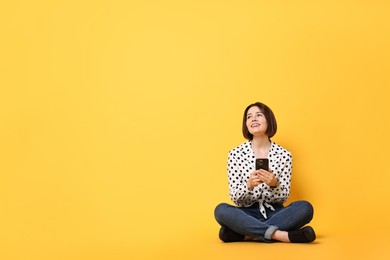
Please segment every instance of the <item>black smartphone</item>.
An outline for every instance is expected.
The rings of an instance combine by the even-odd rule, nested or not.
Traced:
[[[266,158],[257,158],[256,161],[256,170],[263,169],[267,171],[269,171],[269,166],[268,159]]]

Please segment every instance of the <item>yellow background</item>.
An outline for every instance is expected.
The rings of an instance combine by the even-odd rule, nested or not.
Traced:
[[[390,34],[389,3],[385,1],[129,1],[21,1],[1,1],[0,11],[0,259],[208,259],[268,258],[309,259],[386,259],[389,239],[389,139]],[[313,223],[318,235],[317,243],[309,245],[266,244],[250,243],[223,244],[217,239],[218,226],[213,217],[214,207],[221,202],[229,202],[226,172],[227,151],[245,141],[240,130],[242,113],[247,104],[260,100],[274,109],[280,130],[273,140],[292,151],[294,157],[293,186],[290,200],[307,199],[316,207]]]

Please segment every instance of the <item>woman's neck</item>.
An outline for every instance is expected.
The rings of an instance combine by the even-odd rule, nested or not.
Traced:
[[[268,157],[268,153],[271,145],[271,143],[267,135],[262,137],[254,137],[252,141],[251,140],[252,149],[257,159],[258,158],[263,158]]]
[[[267,149],[269,148],[271,143],[268,137],[269,136],[255,137],[254,135],[252,142],[252,148],[255,149]]]

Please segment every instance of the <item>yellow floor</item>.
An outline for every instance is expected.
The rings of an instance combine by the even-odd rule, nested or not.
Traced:
[[[376,235],[370,238],[365,235],[331,234],[318,234],[318,238],[314,243],[308,244],[271,243],[271,244],[253,242],[225,243],[220,242],[218,238],[210,233],[204,234],[200,233],[192,238],[186,237],[182,237],[163,239],[152,239],[133,241],[126,244],[114,245],[103,244],[99,247],[89,247],[84,250],[81,248],[75,248],[67,252],[62,252],[56,251],[53,256],[57,259],[92,259],[96,260],[153,259],[194,259],[198,260],[215,259],[286,259],[291,260],[296,259],[303,260],[324,259],[328,260],[341,259],[364,259],[381,260],[390,259],[389,240],[384,236],[380,236]]]
[[[311,244],[294,244],[276,243],[268,244],[252,242],[232,243],[222,243],[217,238],[210,235],[202,239],[198,238],[191,241],[187,238],[180,239],[170,243],[154,241],[150,243],[150,251],[137,251],[137,258],[142,259],[300,259],[298,260],[311,259],[390,259],[390,253],[388,249],[388,239],[384,237],[368,238],[364,236],[348,235],[323,235],[319,234],[316,242]],[[153,250],[153,243],[158,249]],[[162,243],[160,248],[159,243]]]
[[[45,244],[40,243],[22,244],[18,245],[9,241],[10,245],[1,244],[0,259],[9,260],[106,260],[170,259],[221,259],[225,260],[234,259],[286,259],[290,260],[297,259],[301,260],[324,259],[351,259],[355,260],[360,259],[381,260],[390,259],[389,240],[385,234],[381,235],[377,232],[376,234],[339,234],[332,232],[326,233],[321,231],[317,232],[317,239],[314,243],[306,244],[271,243],[246,242],[232,243],[224,243],[219,240],[215,231],[218,228],[211,230],[200,230],[192,236],[185,236],[183,231],[176,236],[172,234],[160,234],[160,236],[138,237],[134,236],[130,239],[126,240],[122,238],[91,239],[84,241],[76,238],[59,243],[49,242]]]

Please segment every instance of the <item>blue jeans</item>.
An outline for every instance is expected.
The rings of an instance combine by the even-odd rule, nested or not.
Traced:
[[[236,207],[225,203],[219,204],[216,208],[214,213],[217,221],[221,226],[224,226],[235,232],[244,236],[249,236],[259,241],[270,242],[272,241],[271,236],[276,230],[289,231],[299,229],[312,220],[314,211],[312,205],[306,201],[296,201],[285,207],[281,204],[270,204],[274,207],[275,211],[266,208],[267,220],[263,217],[259,210],[259,204],[256,203],[249,207]]]

